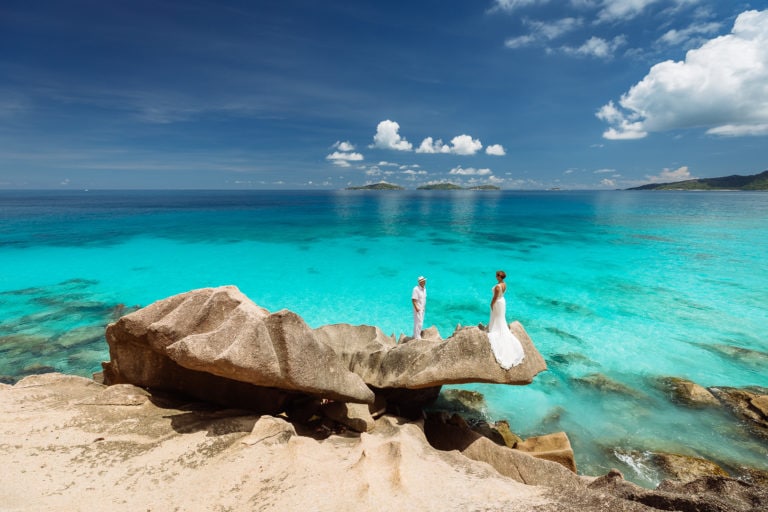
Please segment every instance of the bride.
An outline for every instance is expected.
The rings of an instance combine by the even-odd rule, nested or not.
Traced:
[[[497,361],[502,368],[506,370],[520,363],[524,357],[524,352],[521,343],[509,329],[506,319],[506,302],[504,296],[507,286],[504,280],[506,276],[504,271],[498,270],[496,274],[497,283],[493,288],[493,297],[491,301],[491,315],[488,327],[488,336],[492,350]]]

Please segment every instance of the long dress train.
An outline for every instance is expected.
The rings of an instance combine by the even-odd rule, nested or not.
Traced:
[[[488,329],[488,336],[491,348],[497,361],[502,368],[506,370],[520,363],[523,359],[525,354],[521,343],[510,330],[506,320],[506,302],[503,294],[497,298],[492,309]]]

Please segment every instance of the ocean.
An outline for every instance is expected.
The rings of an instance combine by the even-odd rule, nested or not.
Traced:
[[[436,326],[445,338],[459,325],[487,323],[495,270],[507,271],[507,319],[521,322],[550,367],[527,386],[472,384],[452,387],[483,392],[488,420],[506,419],[522,438],[565,430],[572,442],[580,474],[599,475],[617,467],[631,480],[650,488],[661,478],[642,463],[642,452],[661,451],[704,457],[731,469],[744,465],[768,470],[768,446],[731,415],[719,409],[691,409],[674,404],[658,382],[665,377],[683,377],[704,386],[768,386],[768,194],[759,192],[509,191],[0,191],[0,382],[12,383],[27,375],[51,370],[90,377],[109,356],[103,333],[107,323],[133,309],[190,289],[231,284],[268,310],[291,309],[313,327],[336,323],[377,325],[387,334],[411,334],[410,292],[420,274],[429,277],[425,326]]]

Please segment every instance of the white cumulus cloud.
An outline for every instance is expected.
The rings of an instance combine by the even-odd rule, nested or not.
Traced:
[[[692,179],[696,179],[691,174],[687,166],[681,166],[680,168],[673,170],[666,168],[657,175],[653,176],[645,176],[652,183],[665,183],[683,181]]]
[[[425,153],[429,154],[440,153],[451,153],[451,147],[445,144],[444,145],[441,139],[435,140],[431,137],[426,137],[421,143],[419,147],[416,150],[417,153]]]
[[[494,156],[502,156],[506,155],[506,152],[503,146],[499,144],[492,144],[494,145],[489,145],[486,149],[486,154]]]
[[[326,159],[332,161],[336,165],[342,167],[349,167],[351,161],[362,161],[364,158],[362,154],[354,152],[344,152],[336,151],[326,156]]]
[[[468,135],[458,135],[451,139],[451,152],[460,155],[473,155],[484,148],[482,144],[479,140],[473,138]]]
[[[343,141],[338,141],[332,146],[338,150],[344,152],[354,151],[355,147],[354,145],[347,141],[341,142]]]
[[[472,168],[463,168],[460,166],[450,170],[448,174],[453,175],[479,176],[490,175],[492,171],[487,168],[478,169]]]
[[[426,137],[421,143],[415,152],[432,154],[437,153],[464,155],[474,155],[484,147],[478,139],[474,139],[470,136],[465,134],[454,137],[451,141],[450,145],[445,143],[440,139],[435,140],[431,137]]]
[[[708,134],[735,136],[768,134],[768,26],[768,10],[743,12],[737,18],[731,33],[708,41],[699,48],[688,51],[684,61],[667,61],[654,65],[646,76],[621,97],[618,107],[611,101],[600,109],[595,115],[612,126],[602,135],[609,139],[643,138],[649,132],[700,127],[706,128]]]
[[[609,103],[600,108],[596,114],[597,117],[609,124],[614,125],[604,132],[603,136],[607,139],[616,140],[626,140],[643,138],[647,136],[647,132],[644,128],[642,122],[628,119],[628,117],[636,119],[636,116],[626,116],[611,100]]]
[[[473,155],[482,149],[483,145],[479,140],[475,139],[468,135],[460,135],[455,137],[451,141],[451,151],[456,154],[463,155]]]
[[[384,149],[390,149],[402,151],[410,151],[413,145],[399,134],[400,126],[396,121],[386,120],[378,124],[376,133],[374,136],[374,143],[372,147]]]

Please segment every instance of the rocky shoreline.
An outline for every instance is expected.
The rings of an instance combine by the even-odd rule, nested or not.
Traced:
[[[253,303],[232,286],[191,291],[156,303],[121,318],[106,328],[111,357],[96,380],[53,373],[26,377],[14,385],[0,385],[0,448],[7,470],[0,484],[1,510],[84,510],[106,506],[115,510],[372,510],[409,508],[419,510],[601,511],[606,510],[756,511],[768,508],[768,473],[745,468],[737,480],[711,461],[674,454],[644,452],[625,454],[656,468],[667,477],[655,490],[628,483],[616,469],[603,476],[579,476],[570,442],[564,431],[521,440],[505,421],[489,424],[482,418],[483,398],[479,393],[440,389],[445,384],[483,381],[525,386],[547,366],[520,323],[510,325],[523,343],[526,355],[524,363],[505,372],[497,366],[480,327],[460,327],[446,340],[433,328],[423,340],[392,339],[373,327],[340,325],[311,329],[290,310],[271,313]],[[747,424],[755,435],[768,437],[768,389],[704,388],[683,379],[667,378],[658,382],[674,401],[689,407],[725,407]]]

